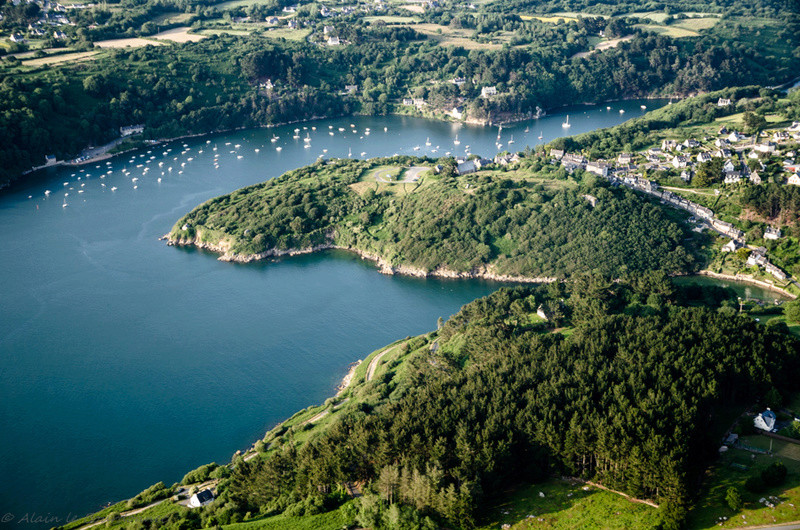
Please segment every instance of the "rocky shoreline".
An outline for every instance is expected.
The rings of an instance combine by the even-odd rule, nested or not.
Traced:
[[[407,265],[393,265],[381,256],[348,246],[337,245],[331,242],[300,249],[270,249],[264,252],[255,254],[236,254],[230,252],[230,244],[221,243],[213,244],[201,241],[197,238],[188,240],[184,239],[173,239],[166,235],[160,239],[167,241],[168,246],[191,246],[220,254],[218,259],[222,261],[240,263],[248,263],[270,258],[302,255],[327,250],[341,250],[354,253],[367,260],[374,262],[380,273],[388,275],[401,275],[422,278],[473,279],[480,279],[508,283],[551,283],[557,281],[558,277],[531,277],[515,275],[500,274],[493,271],[491,266],[483,266],[467,271],[457,271],[443,266],[430,271]]]

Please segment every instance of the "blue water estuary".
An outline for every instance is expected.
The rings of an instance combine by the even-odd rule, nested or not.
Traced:
[[[159,240],[182,214],[207,199],[270,178],[323,157],[463,154],[465,150],[488,157],[503,149],[519,150],[562,136],[614,125],[666,103],[649,100],[564,109],[557,114],[504,128],[499,141],[497,128],[467,126],[399,116],[331,119],[269,129],[246,130],[170,142],[78,168],[56,168],[44,171],[0,194],[0,442],[0,513],[19,519],[33,513],[60,518],[81,515],[133,495],[156,482],[175,483],[190,469],[211,461],[227,462],[236,450],[246,448],[279,421],[330,396],[352,362],[391,341],[435,329],[437,317],[453,315],[463,304],[499,288],[497,283],[383,276],[369,262],[340,251],[245,265],[218,262],[213,254],[169,247]],[[561,127],[569,113],[570,129]]]

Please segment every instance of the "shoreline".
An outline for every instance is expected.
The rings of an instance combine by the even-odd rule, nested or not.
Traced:
[[[537,283],[541,284],[557,282],[560,278],[544,276],[535,277],[501,274],[492,271],[490,264],[468,271],[456,271],[445,267],[441,267],[428,271],[408,265],[393,265],[381,256],[353,247],[338,245],[331,242],[300,249],[288,249],[284,250],[270,249],[262,253],[241,255],[229,253],[229,244],[213,244],[200,242],[197,237],[193,240],[171,239],[168,234],[159,239],[166,240],[168,246],[190,246],[220,254],[217,259],[221,261],[239,263],[249,263],[271,258],[302,255],[327,250],[340,250],[353,253],[365,260],[373,261],[379,272],[386,275],[398,275],[422,278],[468,279],[480,279],[505,283]]]
[[[726,280],[741,283],[754,285],[770,291],[782,294],[791,300],[797,299],[798,296],[782,288],[776,286],[768,282],[756,279],[749,275],[739,274],[732,274],[718,273],[705,269],[686,276],[704,276],[712,278]]]

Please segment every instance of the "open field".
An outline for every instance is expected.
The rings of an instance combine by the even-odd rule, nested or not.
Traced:
[[[405,4],[398,7],[409,11],[415,13],[420,13],[420,14],[424,13],[424,9],[421,5],[413,4]]]
[[[22,61],[23,66],[27,66],[36,67],[40,66],[82,61],[88,60],[92,60],[100,51],[88,51],[86,52],[67,53],[32,59]]]
[[[113,39],[95,42],[95,46],[102,48],[112,48],[141,47],[149,45],[159,46],[164,44],[163,42],[140,38],[126,38],[122,39]]]
[[[199,41],[205,38],[205,36],[192,33],[189,32],[191,28],[187,27],[178,27],[158,33],[151,38],[162,40],[166,40],[178,43],[193,42]]]
[[[503,42],[510,41],[511,33],[504,33],[499,40],[502,42],[480,42],[472,39],[473,31],[469,29],[457,29],[430,23],[422,23],[424,24],[406,25],[406,27],[410,27],[436,41],[441,45],[446,46],[458,46],[467,49],[482,49],[489,50],[500,49]]]
[[[388,24],[412,24],[417,22],[420,20],[415,17],[400,16],[384,15],[382,16],[370,16],[362,18],[364,21],[372,24],[379,21],[382,21]],[[420,7],[418,6],[411,6],[414,7]]]
[[[668,36],[674,38],[695,37],[700,34],[696,31],[674,26],[664,26],[648,24],[638,24],[634,27],[644,30]]]
[[[596,45],[595,50],[601,51],[614,48],[618,46],[622,42],[634,39],[633,38],[633,35],[628,35],[623,37],[615,39],[612,39],[601,42]]]
[[[501,500],[487,511],[489,515],[479,528],[483,530],[497,530],[507,523],[514,530],[534,528],[569,529],[600,528],[608,529],[649,528],[655,527],[660,517],[658,510],[648,505],[632,502],[621,496],[595,487],[559,479],[552,479],[541,484],[526,486],[510,491],[503,495]]]
[[[699,31],[709,29],[715,26],[720,20],[718,17],[709,17],[707,18],[691,18],[677,21],[671,24],[672,27],[677,27],[692,31]]]
[[[223,2],[211,6],[221,11],[226,10],[242,7],[248,7],[252,5],[264,4],[268,3],[264,0],[231,0]]]

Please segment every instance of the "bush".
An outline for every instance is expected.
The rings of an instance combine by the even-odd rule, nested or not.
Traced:
[[[738,512],[744,506],[744,502],[741,494],[737,487],[729,487],[726,494],[726,503],[734,512]]]
[[[745,483],[745,488],[749,491],[755,493],[759,493],[763,492],[766,488],[763,480],[760,475],[755,475],[750,477],[749,477]]]
[[[218,467],[216,463],[211,463],[199,467],[196,469],[187,473],[182,479],[181,484],[184,485],[192,484],[202,482],[208,479],[212,471],[213,471]]]
[[[787,469],[782,462],[778,461],[773,463],[761,473],[761,477],[764,483],[767,487],[771,487],[778,486],[784,483],[787,475]]]

